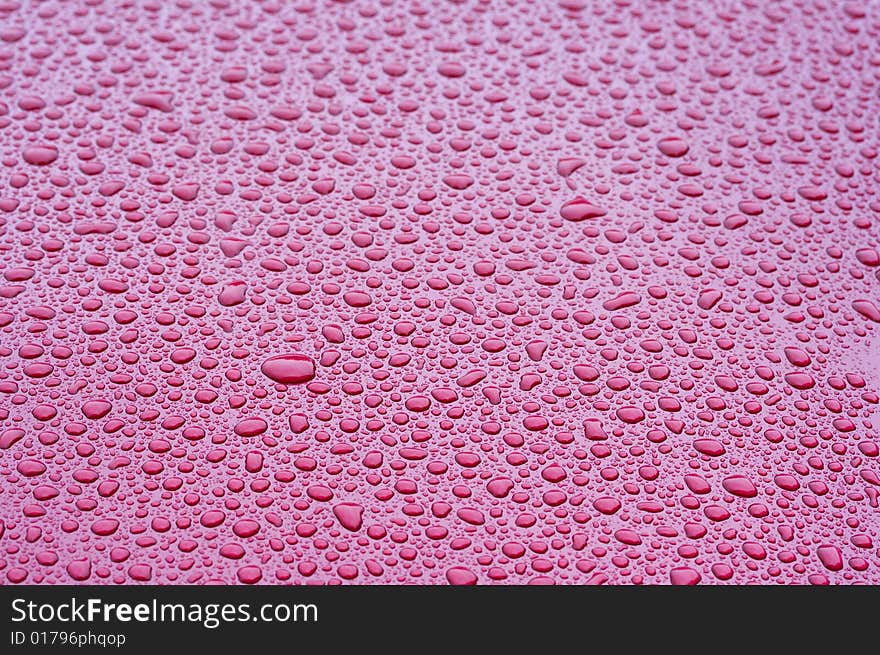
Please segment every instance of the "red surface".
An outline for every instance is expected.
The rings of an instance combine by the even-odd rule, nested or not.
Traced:
[[[880,583],[878,421],[878,97],[880,25],[876,3],[644,2],[13,2],[0,6],[0,575],[9,583],[675,583]]]

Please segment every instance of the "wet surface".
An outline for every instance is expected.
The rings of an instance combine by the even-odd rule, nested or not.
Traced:
[[[750,2],[188,2],[1,2],[0,19],[0,573],[7,583],[636,583],[880,583],[877,328],[880,321],[878,140],[880,12],[876,3]]]

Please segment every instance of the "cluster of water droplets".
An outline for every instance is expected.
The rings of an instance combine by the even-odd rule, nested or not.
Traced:
[[[878,135],[880,18],[876,3],[519,0],[437,2],[0,0],[0,573],[8,583],[815,583],[880,582],[880,463],[877,430],[880,300]]]

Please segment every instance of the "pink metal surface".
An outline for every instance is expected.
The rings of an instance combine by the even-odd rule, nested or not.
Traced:
[[[880,582],[880,467],[877,432],[880,198],[877,167],[880,16],[876,2],[492,2],[0,1],[0,573],[5,583],[461,583],[668,584]]]

